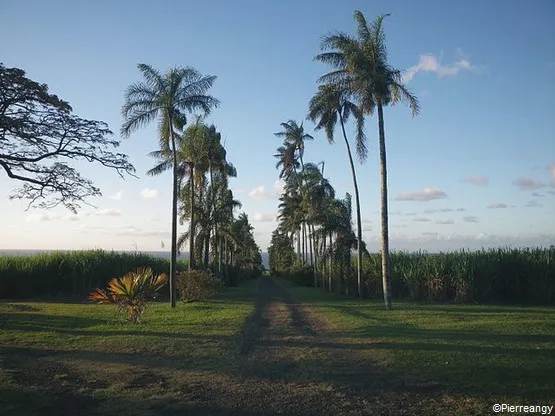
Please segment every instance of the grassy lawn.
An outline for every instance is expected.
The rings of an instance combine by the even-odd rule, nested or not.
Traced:
[[[110,415],[199,414],[203,415],[236,414],[428,414],[491,414],[491,405],[497,402],[515,404],[551,404],[555,387],[555,313],[554,308],[499,306],[395,303],[393,311],[385,312],[380,301],[359,301],[313,289],[294,287],[283,281],[267,286],[263,294],[257,286],[265,277],[228,290],[212,301],[178,305],[173,311],[166,303],[151,304],[140,325],[128,325],[113,305],[42,302],[0,302],[0,415]],[[397,406],[404,401],[413,403],[402,413]]]
[[[411,383],[432,388],[439,387],[447,394],[458,396],[459,400],[474,400],[493,404],[494,399],[502,403],[536,403],[553,404],[555,385],[555,310],[551,307],[524,307],[501,305],[422,304],[395,302],[393,311],[384,311],[382,300],[369,300],[361,301],[339,296],[310,288],[291,287],[292,295],[302,303],[308,304],[314,315],[324,320],[333,335],[341,340],[337,343],[347,350],[358,351],[381,366],[393,369]]]
[[[165,303],[150,304],[141,324],[129,325],[113,305],[25,302],[0,302],[0,408],[5,409],[4,415],[70,414],[78,409],[84,414],[108,414],[135,415],[160,413],[171,414],[176,399],[183,399],[190,388],[198,384],[224,383],[237,369],[239,360],[236,351],[239,347],[241,326],[253,309],[255,282],[249,282],[245,287],[228,289],[224,295],[210,302],[180,303],[174,311]],[[195,398],[190,396],[191,410],[194,410]]]

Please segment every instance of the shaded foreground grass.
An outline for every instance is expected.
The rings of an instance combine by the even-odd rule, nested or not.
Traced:
[[[161,303],[151,304],[141,325],[129,326],[113,306],[63,303],[19,302],[0,302],[0,413],[8,415],[79,414],[85,415],[226,414],[310,415],[415,414],[437,415],[454,414],[490,414],[493,403],[548,404],[555,389],[554,309],[487,306],[396,304],[394,312],[383,311],[381,302],[354,300],[313,289],[294,287],[279,279],[261,278],[237,288],[229,288],[219,297],[207,302],[181,304],[174,310]]]

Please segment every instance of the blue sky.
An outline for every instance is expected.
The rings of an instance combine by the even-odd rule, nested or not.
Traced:
[[[422,113],[414,119],[405,105],[385,109],[388,158],[392,249],[446,250],[507,245],[547,245],[555,242],[555,16],[555,3],[549,0],[515,1],[341,1],[158,1],[51,1],[3,2],[0,11],[0,60],[8,67],[22,67],[30,78],[49,85],[50,91],[69,101],[80,117],[105,121],[117,135],[122,121],[120,113],[125,87],[140,78],[136,63],[148,63],[163,71],[172,65],[193,66],[204,74],[218,75],[211,93],[223,103],[209,118],[222,132],[230,160],[237,167],[239,176],[230,184],[255,227],[258,244],[265,250],[276,221],[278,184],[273,155],[280,142],[273,134],[287,119],[303,120],[318,77],[328,69],[312,60],[319,51],[320,38],[333,29],[354,33],[353,10],[360,9],[369,20],[382,13],[392,13],[385,23],[391,65],[404,69],[408,87],[420,98]],[[163,241],[169,247],[171,179],[169,174],[153,178],[144,174],[154,163],[146,154],[157,148],[156,130],[154,125],[125,140],[120,149],[129,155],[141,178],[122,180],[113,172],[90,165],[82,165],[82,173],[98,182],[104,196],[89,201],[98,208],[84,207],[76,217],[62,209],[25,211],[25,202],[7,200],[16,183],[0,173],[0,249],[75,249],[86,248],[159,250]],[[366,164],[357,166],[363,218],[363,236],[373,250],[378,250],[379,214],[379,175],[376,118],[367,118],[366,126],[370,152]],[[316,139],[306,145],[305,160],[325,163],[325,172],[340,196],[353,191],[344,144],[340,140],[330,146],[321,132],[313,132],[313,125],[305,121],[305,127]]]

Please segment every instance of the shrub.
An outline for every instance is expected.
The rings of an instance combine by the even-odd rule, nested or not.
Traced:
[[[189,270],[179,274],[177,278],[177,286],[179,293],[180,299],[184,301],[198,301],[206,299],[215,295],[223,288],[223,284],[222,280],[216,277],[209,270]]]
[[[154,275],[152,269],[148,268],[139,268],[135,272],[131,272],[120,278],[114,278],[108,283],[107,290],[97,289],[90,293],[89,298],[90,301],[100,303],[113,303],[118,305],[120,310],[128,313],[128,319],[131,323],[135,324],[139,322],[142,314],[146,308],[147,301],[155,298],[158,291],[166,284],[168,279],[166,274]]]
[[[312,266],[305,266],[295,265],[291,270],[287,276],[291,280],[297,285],[301,286],[314,287],[314,270]]]

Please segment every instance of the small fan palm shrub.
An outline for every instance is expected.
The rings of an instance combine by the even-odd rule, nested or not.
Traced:
[[[89,296],[89,301],[100,303],[110,303],[117,304],[120,310],[127,314],[129,322],[133,324],[140,322],[141,317],[146,308],[148,301],[154,299],[160,289],[166,285],[168,279],[166,274],[154,275],[152,269],[148,268],[139,268],[135,272],[131,272],[120,278],[115,278],[109,281],[106,290],[102,289],[95,289]]]

